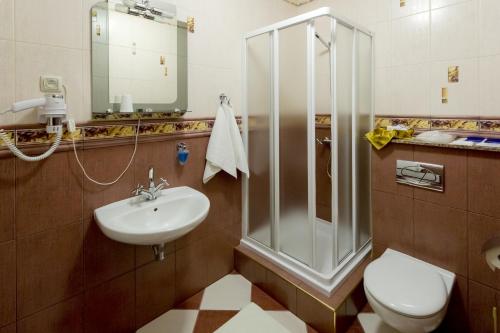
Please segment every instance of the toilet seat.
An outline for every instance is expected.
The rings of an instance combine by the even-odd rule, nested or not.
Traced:
[[[420,318],[425,318],[430,317],[438,313],[445,308],[447,304],[448,294],[444,280],[439,273],[427,267],[423,264],[399,255],[385,255],[375,260],[366,268],[364,275],[364,279],[365,288],[376,301],[390,310],[407,317]]]

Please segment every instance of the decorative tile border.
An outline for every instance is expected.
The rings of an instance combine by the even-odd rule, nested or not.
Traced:
[[[5,132],[10,140],[13,141],[15,138],[15,131],[5,131]],[[5,146],[7,145],[2,141],[4,140],[0,140],[0,147]]]
[[[391,116],[378,116],[375,120],[375,127],[382,127],[402,125],[421,131],[432,130],[441,130],[459,132],[476,132],[479,134],[500,134],[500,120],[465,119],[463,118],[444,118],[440,119],[426,118],[414,118]]]
[[[98,121],[107,121],[130,120],[138,120],[139,118],[145,120],[177,120],[182,119],[183,113],[181,112],[160,112],[140,113],[136,112],[132,113],[122,113],[116,112],[118,113],[113,113],[109,114],[105,113],[92,113],[92,119]]]

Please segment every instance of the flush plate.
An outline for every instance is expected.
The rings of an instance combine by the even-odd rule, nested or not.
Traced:
[[[411,161],[401,160],[397,160],[396,171],[396,182],[402,184],[440,192],[444,192],[444,166],[440,165]]]

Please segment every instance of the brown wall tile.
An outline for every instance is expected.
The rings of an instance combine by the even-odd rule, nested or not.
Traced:
[[[135,249],[133,245],[117,242],[105,236],[99,228],[95,221],[91,220],[85,222],[84,251],[85,272],[84,272],[86,288],[91,287],[97,284],[105,281],[131,270],[135,268]]]
[[[492,309],[495,305],[500,310],[500,301],[498,301],[500,296],[495,290],[469,280],[469,309],[470,333],[494,333],[493,326]]]
[[[176,256],[175,261],[176,265],[175,278],[175,296],[176,304],[190,297],[208,285],[208,264],[206,260],[207,254],[203,241],[198,241],[188,246],[176,251]]]
[[[19,321],[18,324],[17,332],[22,333],[33,333],[37,332],[50,333],[54,333],[69,332],[74,333],[83,332],[83,296],[78,296],[67,300]]]
[[[136,267],[138,267],[149,263],[155,261],[154,254],[152,247],[153,246],[141,246],[137,245],[139,246],[135,246],[135,263]],[[175,241],[168,243],[165,246],[165,253],[167,254],[171,254],[175,253]]]
[[[460,210],[421,201],[415,199],[414,204],[414,252],[415,256],[423,260],[467,277],[467,212]]]
[[[413,160],[413,146],[407,145],[390,145],[379,151],[372,149],[371,159],[372,169],[372,188],[375,190],[383,191],[410,197],[413,197],[413,188],[406,185],[396,183],[396,160]]]
[[[266,281],[263,286],[263,290],[293,313],[297,313],[297,291],[296,287],[292,284],[268,269],[266,272]]]
[[[297,290],[297,308],[296,315],[301,319],[320,333],[332,333],[336,331],[334,329],[335,325],[334,312],[328,309],[316,300],[310,296],[300,290]]]
[[[376,243],[411,254],[413,247],[413,199],[403,196],[377,191],[372,191],[373,209],[372,215],[373,221],[373,239]]]
[[[172,308],[174,304],[175,290],[175,254],[167,255],[165,260],[161,262],[152,262],[136,270],[136,327],[139,328],[160,315]]]
[[[464,210],[467,210],[467,156],[465,151],[459,150],[434,148],[432,147],[415,147],[414,154],[414,160],[420,162],[436,164],[444,166],[444,192],[439,192],[416,188],[414,191],[414,198],[421,200],[431,202]]]
[[[497,176],[500,169],[500,159],[498,153],[492,152],[470,152],[468,158],[468,192],[469,210],[476,213],[492,216],[500,218],[500,206],[497,202],[500,195],[500,177]]]
[[[209,236],[205,241],[205,247],[208,255],[207,260],[208,264],[207,271],[207,275],[208,283],[210,284],[218,280],[233,271],[234,267],[233,247],[223,232]]]
[[[17,298],[18,302],[17,313],[19,319],[39,310],[78,293],[82,291],[83,285],[83,258],[82,247],[83,239],[81,222],[62,226],[29,236],[18,240],[17,245]]]
[[[16,320],[16,245],[14,241],[0,243],[0,326],[3,326]]]
[[[1,327],[0,329],[0,333],[16,333],[16,323],[14,323],[7,326]]]
[[[0,242],[14,239],[15,202],[15,162],[14,158],[5,158],[0,160],[0,236]]]
[[[456,276],[456,280],[452,292],[446,315],[437,332],[447,333],[445,332],[460,332],[469,326],[468,317],[468,282],[466,278],[460,276]]]
[[[83,154],[83,164],[88,174],[99,182],[109,182],[114,180],[125,168],[133,151],[133,145],[120,146],[85,150]],[[133,165],[116,184],[109,186],[99,186],[84,178],[84,219],[90,219],[93,215],[94,209],[113,202],[130,197],[133,190],[137,184],[134,184],[134,169]]]
[[[54,153],[49,159],[38,162],[26,162],[16,159],[16,166],[17,181],[16,188],[16,235],[20,237],[28,235],[61,225],[80,221],[82,213],[82,175],[71,152]]]
[[[500,237],[500,219],[496,219],[476,214],[470,213],[469,216],[469,278],[500,290],[500,273],[499,269],[494,272],[490,269],[481,253],[482,247],[488,240],[494,237]]]
[[[130,272],[115,279],[104,283],[96,287],[85,292],[84,323],[84,331],[89,333],[98,332],[102,333],[106,332],[121,333],[127,333],[134,332],[135,328],[135,276],[134,272]]]
[[[248,280],[254,284],[261,287],[265,284],[266,277],[266,273],[267,269],[253,260],[246,256],[236,249],[235,250],[235,266],[236,270]]]
[[[173,179],[171,181],[176,160],[176,152],[173,141],[162,141],[150,143],[140,144],[137,151],[136,160],[134,167],[134,174],[135,184],[141,184],[147,187],[148,185],[148,171],[150,167],[153,167],[155,172],[155,182],[158,183],[161,178],[165,178],[170,183]]]

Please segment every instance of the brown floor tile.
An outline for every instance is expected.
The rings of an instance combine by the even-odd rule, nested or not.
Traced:
[[[274,310],[279,311],[283,311],[287,309],[277,301],[263,291],[258,287],[254,285],[252,285],[251,292],[251,301],[256,304],[264,310],[266,311],[270,311]]]
[[[235,311],[207,310],[201,310],[198,315],[195,327],[192,333],[212,333],[219,328],[233,317],[239,312]]]
[[[17,295],[18,305],[17,310],[18,318],[26,316],[69,297],[80,293],[83,289],[83,255],[82,251],[83,239],[81,222],[69,225],[61,226],[39,233],[28,236],[17,241]]]
[[[78,296],[41,311],[18,322],[17,333],[33,333],[37,332],[52,333],[70,332],[73,333],[83,332],[83,296]]]
[[[349,328],[346,332],[347,333],[365,333],[363,328],[361,325],[361,324],[357,318],[352,325]]]
[[[204,290],[203,290],[179,304],[175,305],[175,309],[196,310],[200,309],[201,304],[204,292]]]

